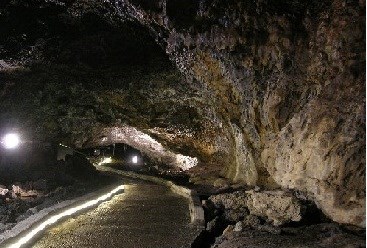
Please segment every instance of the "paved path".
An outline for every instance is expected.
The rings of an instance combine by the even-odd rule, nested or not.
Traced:
[[[86,248],[99,247],[108,248],[112,247],[131,248],[171,248],[189,247],[199,232],[190,223],[190,218],[188,208],[188,200],[171,192],[167,187],[146,182],[126,179],[127,185],[123,194],[116,196],[111,200],[100,205],[100,206],[74,218],[67,220],[50,229],[31,247],[36,248],[60,248],[69,247]]]

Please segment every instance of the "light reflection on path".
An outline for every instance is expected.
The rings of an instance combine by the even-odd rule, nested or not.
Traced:
[[[36,226],[36,227],[29,230],[27,234],[26,234],[14,243],[7,247],[11,248],[18,248],[30,241],[30,240],[42,231],[51,225],[55,223],[64,217],[72,215],[84,209],[86,209],[97,205],[104,201],[105,201],[114,195],[119,192],[123,192],[121,191],[124,190],[124,185],[120,185],[109,192],[95,199],[91,200],[90,200],[79,205],[74,207],[68,208],[60,213],[51,216],[46,219],[41,223],[37,225]]]
[[[101,247],[105,248],[110,247],[139,248],[150,247],[148,248],[190,247],[190,244],[199,232],[194,226],[190,225],[190,216],[188,210],[188,200],[171,192],[167,187],[139,181],[125,187],[124,194],[116,196],[111,200],[100,205],[95,209],[89,211],[81,215],[66,221],[48,230],[42,238],[33,245],[33,248],[80,247]]]

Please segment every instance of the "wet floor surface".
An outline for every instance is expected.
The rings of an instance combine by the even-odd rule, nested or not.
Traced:
[[[167,187],[141,181],[135,181],[127,180],[124,193],[116,196],[111,200],[102,204],[98,207],[61,223],[45,232],[43,236],[31,247],[36,248],[76,247],[81,248],[101,247],[106,248],[112,247],[133,248],[172,248],[189,247],[199,232],[195,227],[190,224],[190,217],[188,207],[188,200],[171,192]]]

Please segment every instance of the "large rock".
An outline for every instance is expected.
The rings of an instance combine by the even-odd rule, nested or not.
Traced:
[[[246,193],[242,191],[237,191],[233,193],[227,193],[210,196],[209,199],[217,208],[231,209],[235,209],[242,208],[246,207]]]
[[[351,248],[364,247],[366,243],[365,238],[365,234],[361,233],[363,235],[357,235],[350,232],[344,231],[335,223],[331,223],[329,224],[321,224],[295,228],[283,228],[281,236],[280,234],[274,230],[264,230],[264,226],[262,226],[263,231],[258,231],[258,229],[245,229],[240,232],[234,232],[233,227],[228,230],[226,234],[216,239],[216,243],[211,247],[216,248],[235,248],[239,247],[244,248],[275,248],[280,247],[284,248],[315,247]]]
[[[302,217],[302,206],[300,202],[292,195],[286,193],[282,191],[262,191],[264,192],[247,191],[247,199],[246,204],[251,214],[254,215],[266,218],[272,222],[272,224],[277,226],[293,221],[300,221]]]
[[[209,199],[214,205],[217,209],[221,209],[223,212],[223,217],[228,221],[233,222],[237,222],[244,219],[244,217],[248,215],[248,211],[246,205],[246,196],[245,192],[241,191],[236,191],[238,192],[230,193],[220,194],[209,197]]]
[[[244,221],[244,225],[248,226],[247,222],[251,223],[255,223],[256,216],[258,216],[277,226],[293,221],[300,221],[301,219],[304,208],[298,199],[291,194],[283,191],[263,191],[259,192],[254,190],[248,191],[237,191],[233,193],[228,193],[220,194],[209,197],[209,202],[213,204],[215,208],[221,211],[225,220],[231,222],[235,222]]]

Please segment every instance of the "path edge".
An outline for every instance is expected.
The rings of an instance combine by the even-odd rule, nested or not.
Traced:
[[[44,220],[53,215],[57,213],[68,209],[83,202],[91,200],[94,198],[107,193],[121,184],[121,182],[106,186],[94,192],[89,193],[72,199],[65,200],[46,208],[40,210],[36,213],[19,222],[12,228],[0,233],[0,246],[8,245],[9,241],[17,239],[22,234],[27,232],[31,228],[40,224]],[[113,194],[105,200],[98,203],[97,206],[111,199],[115,196],[124,192],[120,190]],[[79,213],[84,212],[82,209]],[[62,219],[59,220],[62,221]]]
[[[188,198],[189,202],[189,207],[191,222],[192,224],[205,229],[205,221],[204,210],[201,203],[200,199],[196,190],[193,190],[183,186],[178,185],[171,181],[161,178],[153,176],[140,174],[130,171],[124,171],[116,169],[109,167],[99,165],[95,165],[97,169],[101,171],[112,172],[123,176],[152,182],[169,187],[173,192],[186,198]]]

